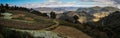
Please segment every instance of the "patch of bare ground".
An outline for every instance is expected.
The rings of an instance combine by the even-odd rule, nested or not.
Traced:
[[[93,38],[89,36],[81,31],[77,30],[76,28],[65,26],[58,26],[56,29],[52,30],[52,31],[60,33],[64,36],[68,36],[70,38]]]

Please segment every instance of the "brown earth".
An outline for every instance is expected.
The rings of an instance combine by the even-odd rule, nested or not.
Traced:
[[[81,31],[77,30],[76,28],[65,26],[60,26],[58,27],[52,31],[57,32],[63,35],[63,36],[67,36],[71,38],[93,38],[89,36]]]

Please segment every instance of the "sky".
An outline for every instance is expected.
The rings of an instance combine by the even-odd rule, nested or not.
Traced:
[[[116,1],[112,0],[0,0],[0,3],[6,4],[7,3],[11,5],[15,5],[29,8],[43,7],[85,7],[98,6],[112,6],[118,4],[116,3],[120,3],[118,2],[115,0]],[[118,1],[119,1],[120,0],[118,0]]]

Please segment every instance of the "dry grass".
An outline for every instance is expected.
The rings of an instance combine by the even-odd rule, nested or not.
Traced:
[[[18,28],[23,29],[41,29],[49,27],[51,24],[50,23],[48,24],[34,23],[29,23],[17,21],[12,20],[0,19],[0,24],[6,27]]]
[[[57,32],[63,34],[63,36],[69,36],[71,38],[91,38],[91,37],[81,31],[78,30],[72,27],[64,26],[60,26],[54,30],[52,31]]]
[[[35,19],[29,17],[25,17],[25,19],[23,20],[32,21]]]

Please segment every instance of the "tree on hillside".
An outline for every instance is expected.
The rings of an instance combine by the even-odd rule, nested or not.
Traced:
[[[42,13],[38,11],[34,10],[33,10],[30,12],[36,15],[42,16]]]
[[[42,13],[42,16],[47,17],[48,17],[47,13]]]
[[[14,10],[17,10],[19,8],[16,6],[14,6]]]
[[[30,9],[23,7],[17,7],[17,9],[19,9],[23,11],[28,11],[29,13]]]
[[[75,23],[79,23],[78,22],[79,17],[76,15],[74,16],[73,17],[75,21]]]
[[[2,4],[0,4],[1,7],[0,8],[3,8],[5,6]]]
[[[53,10],[50,14],[50,17],[53,19],[57,18],[56,17],[55,11],[54,13]]]
[[[5,6],[6,9],[9,9],[9,5],[7,3]]]
[[[12,6],[11,5],[10,10],[14,10],[14,6]]]

